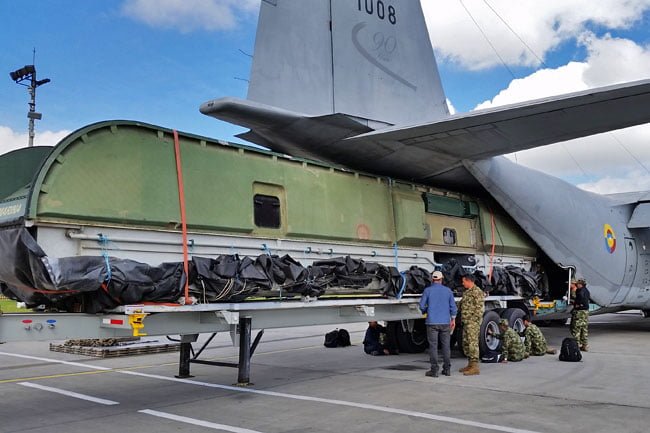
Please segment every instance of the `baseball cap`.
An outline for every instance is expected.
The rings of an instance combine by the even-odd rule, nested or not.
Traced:
[[[434,271],[432,274],[432,279],[435,280],[441,280],[443,279],[443,275],[442,272],[438,271]]]

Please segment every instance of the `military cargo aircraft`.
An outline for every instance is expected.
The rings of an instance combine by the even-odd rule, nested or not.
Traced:
[[[261,7],[248,99],[221,98],[203,103],[200,112],[250,129],[240,137],[272,151],[211,139],[134,121],[107,121],[81,127],[52,148],[26,148],[0,156],[0,291],[31,306],[43,303],[73,314],[0,315],[0,340],[90,338],[141,335],[144,327],[149,335],[182,334],[181,371],[189,375],[189,346],[199,333],[240,330],[240,347],[250,349],[239,358],[240,378],[249,378],[251,326],[267,328],[385,319],[395,325],[401,351],[421,351],[426,343],[416,291],[402,298],[407,273],[413,267],[442,268],[453,261],[472,273],[540,264],[548,271],[549,291],[541,300],[532,294],[488,293],[481,331],[481,350],[495,350],[499,343],[492,336],[501,317],[518,329],[526,311],[546,320],[566,320],[568,281],[573,275],[587,278],[594,306],[599,312],[639,309],[650,313],[650,192],[603,196],[587,192],[561,180],[510,162],[502,154],[650,122],[650,81],[634,82],[487,110],[450,116],[419,1],[411,0],[263,0]],[[307,289],[314,288],[314,274],[300,268],[298,282],[261,266],[290,253],[287,265],[292,270],[345,255],[396,271],[390,292],[374,289],[370,293],[331,284],[327,288],[333,295],[314,300]],[[253,275],[248,281],[240,268],[245,261]],[[96,161],[105,161],[105,170],[96,170]]]
[[[250,129],[239,137],[280,153],[327,162],[343,167],[494,199],[555,265],[588,279],[592,300],[608,311],[628,309],[650,309],[650,192],[605,196],[587,192],[551,176],[516,164],[500,155],[650,122],[650,80],[627,83],[470,113],[449,114],[420,2],[408,0],[264,0],[261,7],[248,99],[222,98],[209,101],[201,105],[200,112]]]

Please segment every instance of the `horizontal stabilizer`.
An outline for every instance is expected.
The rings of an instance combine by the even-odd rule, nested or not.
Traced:
[[[281,109],[252,101],[229,98],[222,98],[204,103],[200,108],[201,113],[241,126],[250,128],[249,132],[240,134],[239,137],[268,148],[274,151],[294,156],[320,160],[332,163],[339,163],[346,158],[349,147],[344,145],[342,149],[334,144],[341,144],[345,138],[354,136],[372,131],[369,127],[341,114],[337,114],[318,116],[310,116]]]

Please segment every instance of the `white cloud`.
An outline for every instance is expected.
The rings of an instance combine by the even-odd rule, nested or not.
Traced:
[[[574,177],[578,175],[601,178],[596,182],[580,185],[586,189],[607,193],[649,189],[650,167],[650,124],[634,127],[519,152],[508,156],[519,163],[560,177]],[[542,69],[524,78],[515,80],[491,100],[479,104],[476,108],[486,108],[617,83],[642,79],[650,77],[650,47],[639,45],[632,41],[609,37],[598,38],[590,33],[584,33],[579,42],[587,49],[588,55],[584,62],[571,62],[564,66],[554,69]]]
[[[650,190],[650,173],[638,171],[634,171],[623,177],[615,177],[607,176],[594,182],[590,183],[579,184],[578,187],[590,191],[602,194],[608,194],[628,192],[645,191]]]
[[[566,65],[555,69],[541,69],[524,78],[513,80],[506,89],[502,90],[491,100],[485,101],[477,105],[474,109],[480,109],[503,105],[578,91],[590,88],[584,81],[584,76],[585,72],[589,67],[588,63],[576,62],[571,62]]]
[[[4,126],[0,126],[0,155],[20,148],[27,147],[28,143],[28,134],[15,132],[11,128]],[[72,131],[61,130],[63,131],[44,131],[42,132],[36,131],[34,142],[34,146],[54,146]]]
[[[544,58],[548,52],[556,48],[562,43],[580,36],[591,26],[602,26],[609,29],[628,28],[642,18],[643,12],[650,9],[650,0],[517,0],[468,0],[445,2],[443,11],[442,2],[421,0],[434,47],[444,60],[455,62],[465,68],[475,70],[501,65],[500,61],[464,8],[464,4],[501,57],[510,65],[538,66],[540,62],[536,57],[508,28],[494,12],[495,10],[526,44],[539,56]]]
[[[242,14],[248,14],[256,12],[259,8],[260,0],[126,0],[122,6],[122,11],[125,15],[145,23],[153,27],[172,28],[185,32],[197,30],[215,31],[235,28]]]

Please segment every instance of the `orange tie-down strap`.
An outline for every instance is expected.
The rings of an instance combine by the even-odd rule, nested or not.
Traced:
[[[183,264],[185,277],[184,290],[185,303],[187,306],[190,302],[189,295],[189,280],[188,257],[188,244],[187,233],[186,212],[184,187],[182,171],[181,156],[178,131],[173,129],[174,142],[174,146],[176,165],[179,199],[182,233],[183,255]]]

